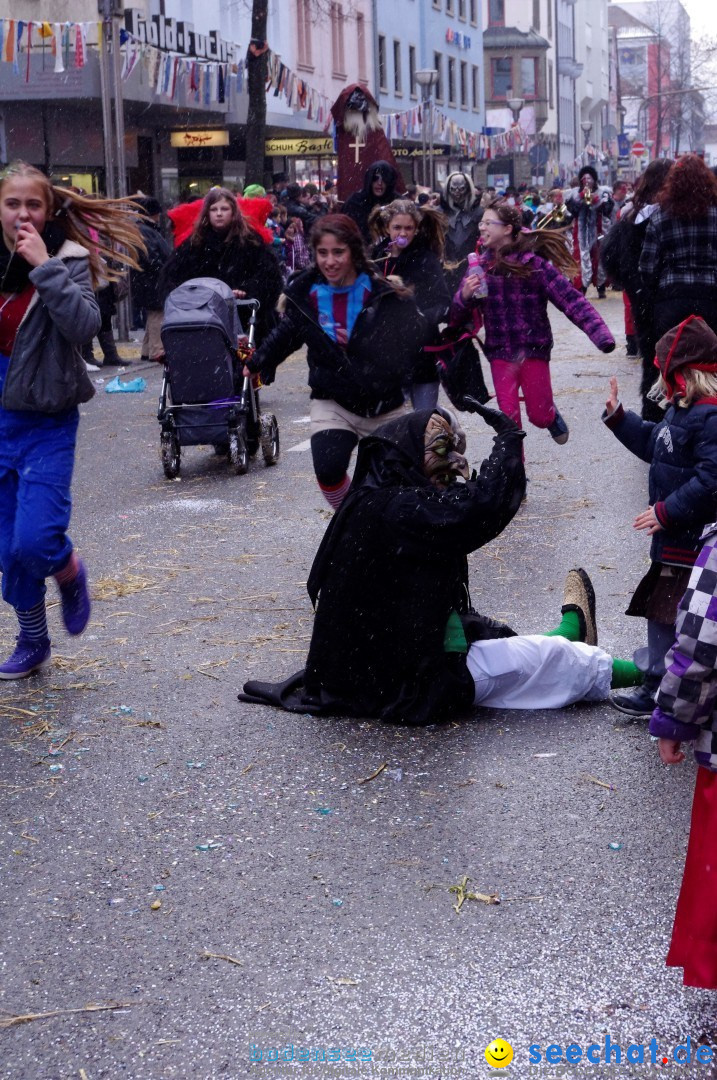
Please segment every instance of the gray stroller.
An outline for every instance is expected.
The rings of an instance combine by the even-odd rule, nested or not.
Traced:
[[[225,453],[234,472],[240,475],[247,472],[249,460],[260,448],[266,465],[276,465],[280,448],[278,423],[273,413],[260,413],[259,394],[254,378],[243,376],[244,359],[253,349],[258,301],[254,299],[236,300],[229,285],[215,278],[194,278],[174,289],[167,298],[161,332],[165,355],[164,375],[159,403],[160,449],[165,476],[172,479],[180,474],[181,446],[211,444],[219,454]],[[245,332],[239,317],[239,308],[249,312]]]

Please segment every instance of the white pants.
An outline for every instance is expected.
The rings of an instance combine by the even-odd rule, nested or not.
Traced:
[[[513,709],[559,708],[581,700],[594,701],[608,699],[612,675],[612,657],[599,648],[569,641],[559,636],[526,635],[475,642],[468,647],[467,665],[475,684],[475,704],[489,707]]]

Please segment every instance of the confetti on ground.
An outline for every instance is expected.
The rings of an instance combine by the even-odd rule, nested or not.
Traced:
[[[388,763],[384,761],[374,772],[367,776],[357,780],[357,784],[364,784],[369,782],[379,776],[386,768]]]
[[[214,958],[226,961],[237,966],[242,966],[242,961],[229,955],[216,953],[205,950],[200,955],[200,959],[206,960],[207,959]]]

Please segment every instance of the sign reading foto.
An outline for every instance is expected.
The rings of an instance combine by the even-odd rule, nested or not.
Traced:
[[[189,148],[225,146],[229,145],[229,133],[225,130],[212,129],[210,130],[198,130],[174,131],[170,133],[170,146],[178,148]]]

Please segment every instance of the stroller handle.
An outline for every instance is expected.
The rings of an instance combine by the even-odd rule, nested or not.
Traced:
[[[252,350],[254,349],[257,314],[261,306],[259,300],[255,298],[235,298],[235,304],[237,308],[246,307],[250,307],[250,315],[248,325],[247,345]]]

